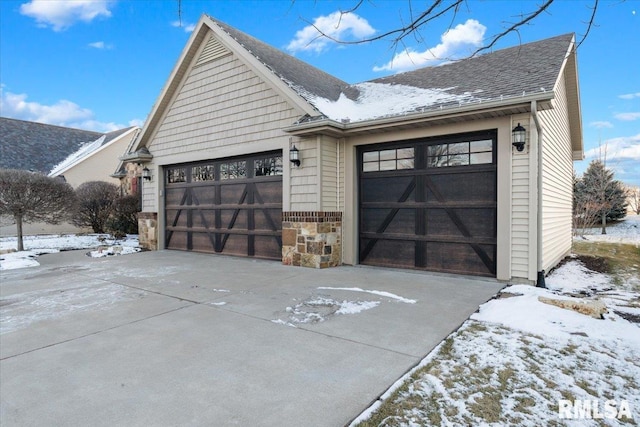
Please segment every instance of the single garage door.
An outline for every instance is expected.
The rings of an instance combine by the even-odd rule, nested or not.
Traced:
[[[278,152],[260,154],[235,158],[169,166],[165,168],[165,247],[171,249],[226,254],[273,259],[281,259],[282,187],[282,153]]]
[[[496,131],[406,141],[390,144],[366,146],[359,149],[359,260],[362,264],[420,269],[434,271],[495,277],[496,265],[496,213],[497,209],[496,158]]]

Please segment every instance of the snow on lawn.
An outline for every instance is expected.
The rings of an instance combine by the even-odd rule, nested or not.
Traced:
[[[606,242],[632,244],[640,247],[640,215],[627,215],[624,220],[607,226],[606,229],[607,234],[601,234],[601,227],[590,228],[584,230],[584,235],[574,237],[574,239],[583,239],[591,241],[601,241]]]
[[[562,425],[566,421],[559,418],[559,400],[589,400],[597,404],[602,415],[606,401],[615,401],[618,409],[626,400],[635,423],[640,420],[640,293],[618,289],[609,276],[588,270],[577,260],[571,260],[547,277],[548,290],[520,284],[506,287],[498,297],[481,306],[479,311],[437,347],[415,368],[394,384],[379,400],[356,419],[352,425],[521,425],[525,426]],[[554,299],[572,303],[604,302],[608,311],[599,319],[542,302],[541,298]],[[570,421],[570,426],[623,425],[629,418]]]
[[[25,251],[16,252],[17,239],[13,237],[0,237],[0,253],[7,252],[0,255],[0,270],[5,270],[38,266],[39,264],[36,259],[38,255],[68,250],[87,249],[95,249],[87,254],[92,257],[100,257],[112,255],[124,255],[140,251],[137,235],[128,235],[122,239],[115,239],[107,234],[99,234],[71,235],[52,235],[24,236],[23,241]]]

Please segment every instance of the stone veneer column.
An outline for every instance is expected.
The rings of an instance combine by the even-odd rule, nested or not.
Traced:
[[[138,219],[139,246],[149,250],[158,250],[157,233],[157,213],[153,212],[138,212]]]
[[[342,240],[342,212],[283,212],[282,235],[282,264],[315,268],[335,267],[342,264],[341,250]]]

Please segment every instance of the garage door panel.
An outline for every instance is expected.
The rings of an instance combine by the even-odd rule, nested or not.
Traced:
[[[272,253],[275,251],[280,251],[282,246],[279,238],[268,236],[257,236],[257,234],[254,238],[255,252],[254,256],[261,258],[270,258]]]
[[[239,229],[246,230],[248,225],[247,214],[247,209],[235,209],[233,210],[220,210],[221,224],[222,228]]]
[[[248,239],[248,235],[231,234],[229,235],[225,235],[224,243],[224,253],[227,254],[234,255],[247,256]]]
[[[175,226],[185,227],[187,224],[187,212],[183,209],[179,210],[175,209],[166,209],[166,220],[168,224]]]
[[[495,271],[491,265],[495,265],[495,259],[494,246],[490,245],[472,245],[456,243],[427,242],[424,261],[427,269],[435,271],[486,276],[495,276]],[[477,252],[483,253],[482,258]],[[484,259],[489,265],[489,266],[482,260]]]
[[[414,177],[410,176],[400,177],[395,177],[391,176],[376,177],[372,178],[368,177],[361,182],[361,203],[374,202],[398,202],[401,198],[405,201],[415,201],[415,192],[413,188],[414,181]]]
[[[491,208],[486,209],[427,209],[425,213],[424,221],[426,225],[426,235],[431,236],[452,236],[465,237],[472,236],[475,238],[492,238],[496,235],[495,220],[495,210]],[[452,213],[454,218],[459,221],[455,223],[452,217]]]
[[[178,249],[182,250],[186,248],[187,244],[187,232],[171,231],[173,232],[167,233],[168,241],[167,246],[166,244],[167,249]]]
[[[215,211],[210,209],[200,209],[202,208],[193,210],[192,219],[192,226],[200,228],[215,228]]]
[[[386,224],[386,226],[383,231],[386,233],[413,233],[415,229],[415,211],[412,209],[363,209],[361,215],[361,228],[362,232],[376,232]]]
[[[371,246],[370,250],[366,255],[362,263],[366,265],[380,265],[403,268],[414,268],[415,248],[414,242],[408,242],[400,240],[374,240],[364,238],[360,240],[360,247],[362,251]]]
[[[427,180],[425,184],[426,196],[427,200],[451,202],[470,202],[495,201],[496,197],[495,190],[496,186],[495,181],[495,171],[485,172],[476,172],[470,171],[466,173],[445,174],[431,175]]]
[[[281,259],[282,192],[282,156],[280,152],[271,152],[230,159],[215,160],[184,165],[173,165],[165,168],[165,248],[219,253],[275,259]],[[259,171],[258,176],[254,176],[255,171]]]
[[[195,187],[190,189],[193,200],[193,204],[200,205],[211,205],[215,204],[215,187]]]
[[[256,208],[254,212],[254,225],[256,230],[266,230],[273,231],[278,230],[279,226],[278,225],[282,223],[282,211],[278,209],[268,209]]]
[[[221,204],[245,204],[247,195],[247,183],[230,184],[226,183],[220,187],[221,199]]]
[[[487,276],[495,276],[497,223],[497,179],[496,156],[497,132],[489,131],[478,133],[359,147],[359,261],[364,264],[412,268]]]
[[[192,243],[193,247],[198,248],[198,252],[206,252],[211,253],[215,252],[215,240],[214,236],[207,233],[194,232],[192,235]]]

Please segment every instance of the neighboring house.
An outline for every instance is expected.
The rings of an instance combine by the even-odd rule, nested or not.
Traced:
[[[102,133],[33,122],[0,117],[0,168],[25,170],[47,174],[57,165],[79,149],[85,144],[89,143],[101,137]]]
[[[120,162],[119,158],[130,146],[139,130],[136,126],[107,133],[103,133],[0,117],[0,168],[29,170],[55,177],[62,177],[75,188],[84,182],[98,180],[119,184],[119,178],[111,175]]]
[[[572,215],[572,161],[583,157],[580,103],[574,36],[568,34],[436,67],[425,68],[357,84],[348,84],[206,15],[200,19],[158,99],[142,131],[125,160],[142,164],[151,171],[149,179],[143,181],[143,211],[140,215],[141,242],[148,247],[227,254],[274,259],[287,264],[321,268],[345,263],[427,270],[534,283],[570,252]],[[521,152],[511,144],[517,129],[526,131],[526,142]]]
[[[95,140],[85,144],[79,149],[54,167],[48,175],[54,177],[63,177],[72,187],[76,188],[82,183],[95,180],[108,182],[121,185],[121,180],[119,176],[114,176],[114,167],[120,162],[119,158],[130,146],[139,131],[138,127],[129,127],[104,134]]]

